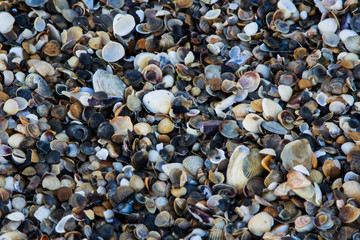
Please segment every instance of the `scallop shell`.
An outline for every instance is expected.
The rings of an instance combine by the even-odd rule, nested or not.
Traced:
[[[228,167],[226,175],[227,183],[235,187],[241,192],[247,182],[250,178],[256,176],[261,175],[264,169],[261,165],[261,155],[258,149],[252,149],[251,151],[246,147],[242,145],[238,145],[235,149],[230,158]]]
[[[95,72],[95,73],[92,78],[94,89],[95,92],[102,91],[106,92],[109,96],[123,98],[126,85],[119,77],[108,72],[100,69]]]

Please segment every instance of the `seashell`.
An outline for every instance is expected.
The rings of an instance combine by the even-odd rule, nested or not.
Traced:
[[[181,8],[190,8],[193,4],[193,0],[176,0],[175,2],[178,7]]]
[[[329,229],[334,225],[334,221],[332,220],[331,215],[323,212],[319,212],[314,219],[314,223],[315,227],[321,229],[321,230],[325,230]]]
[[[260,212],[251,218],[248,224],[248,228],[250,232],[257,236],[262,236],[265,232],[269,232],[274,224],[274,220],[272,216],[266,212]]]
[[[119,60],[124,57],[125,53],[125,50],[121,43],[110,41],[103,47],[102,52],[102,57],[105,61],[110,62],[115,62]]]
[[[13,24],[15,23],[15,19],[10,13],[6,12],[0,12],[0,20],[2,23],[0,29],[0,33],[3,34],[9,33],[13,28]]]
[[[171,108],[171,104],[174,98],[173,94],[171,92],[164,90],[155,90],[144,95],[143,99],[143,103],[147,110],[155,114],[161,113],[162,114],[168,114]]]
[[[19,148],[20,144],[25,138],[26,137],[22,134],[20,133],[17,133],[13,134],[9,137],[7,142],[10,147],[15,148]]]
[[[113,127],[115,132],[115,134],[120,135],[126,136],[128,133],[128,131],[133,131],[133,125],[130,118],[127,116],[121,117],[123,116],[119,116],[114,118],[110,121],[110,123]]]
[[[226,224],[226,221],[222,218],[216,218],[214,221],[214,225],[211,229],[209,235],[209,240],[223,240],[225,239],[224,232],[224,228]]]
[[[134,126],[134,130],[136,134],[140,135],[145,136],[150,133],[152,128],[151,127],[148,123],[144,123],[143,122],[139,123],[136,123]]]
[[[127,35],[132,32],[132,31],[135,27],[136,24],[135,19],[132,15],[128,14],[125,15],[120,13],[114,17],[113,24],[113,29],[114,35],[118,37],[122,37]]]
[[[95,72],[95,73],[92,78],[95,93],[96,92],[102,91],[104,92],[109,96],[123,98],[125,89],[126,87],[125,83],[117,76],[110,73],[106,71],[100,69]]]
[[[340,209],[338,216],[344,224],[345,223],[349,223],[353,222],[358,219],[359,215],[360,217],[360,212],[359,208],[356,207],[350,204],[346,204],[345,206]]]
[[[243,90],[247,90],[249,92],[254,92],[258,87],[260,83],[260,76],[259,74],[255,72],[249,71],[250,72],[246,72],[239,80],[238,83]]]
[[[264,98],[262,102],[262,106],[263,114],[264,119],[269,120],[277,120],[277,117],[279,113],[283,110],[281,106],[279,104],[272,100],[267,98]]]
[[[160,68],[156,65],[155,64],[151,64],[142,69],[142,73],[145,80],[150,82],[154,84],[161,82],[162,78],[162,72]]]
[[[330,32],[335,33],[337,31],[338,27],[338,25],[336,19],[332,18],[327,18],[318,23],[318,29],[320,33],[320,34],[324,34],[326,32]]]
[[[149,61],[154,59],[156,55],[152,53],[151,53],[144,52],[137,55],[134,60],[134,65],[135,69],[137,69],[141,71],[148,65],[148,61]]]
[[[287,182],[290,187],[292,190],[295,189],[304,188],[311,185],[311,181],[302,173],[294,170],[294,171],[289,172],[287,175]]]
[[[249,114],[248,113],[242,123],[243,127],[248,131],[254,133],[260,133],[260,128],[261,124],[264,120],[264,119],[257,115],[252,113]]]
[[[284,135],[288,133],[287,129],[285,129],[280,123],[273,121],[269,121],[271,122],[264,121],[263,123],[262,121],[261,127],[265,130],[269,132],[274,133],[280,135]]]
[[[359,193],[360,187],[360,183],[357,182],[357,181],[349,180],[351,181],[347,181],[342,185],[344,192],[345,195],[350,198],[354,198],[357,203],[359,204],[360,202],[360,191]]]
[[[10,220],[11,221],[19,222],[20,221],[24,221],[25,219],[25,217],[23,213],[21,212],[15,211],[17,212],[13,212],[7,215],[6,218]]]
[[[220,122],[219,128],[219,132],[224,136],[227,138],[231,138],[230,139],[238,137],[239,135],[240,130],[236,122],[237,121],[231,120],[226,120],[221,123]]]
[[[282,159],[283,165],[288,171],[297,165],[302,165],[308,169],[309,171],[312,167],[312,154],[313,154],[309,143],[308,140],[304,139],[300,139],[289,143],[285,145],[285,146],[280,155],[281,159]]]
[[[293,91],[293,90],[290,86],[284,85],[279,85],[278,87],[278,91],[281,99],[282,101],[287,102],[291,99]]]
[[[262,157],[258,149],[254,149],[250,150],[244,146],[241,145],[236,147],[230,158],[228,167],[226,175],[227,183],[235,187],[240,191],[242,191],[242,189],[250,178],[261,175],[264,169],[261,165],[261,161]]]
[[[34,67],[37,72],[42,76],[44,77],[49,76],[51,76],[55,74],[55,70],[53,66],[47,62],[35,59],[31,59],[27,61],[27,63],[30,67]]]
[[[162,134],[166,134],[172,132],[175,126],[173,122],[168,118],[163,118],[165,119],[162,119],[159,123],[157,127],[158,132]]]
[[[332,32],[324,32],[322,36],[322,41],[323,39],[324,43],[331,47],[335,47],[340,43],[340,39],[338,35]]]
[[[360,43],[360,36],[350,36],[352,37],[347,37],[343,42],[345,45],[346,49],[350,52],[358,54],[360,53],[359,47]]]
[[[8,99],[5,103],[3,107],[3,110],[9,115],[14,115],[19,111],[19,107],[17,101],[13,99]]]
[[[248,24],[244,27],[244,33],[248,35],[248,36],[252,36],[256,34],[258,31],[258,26],[256,22],[252,22]]]
[[[204,163],[203,159],[202,158],[195,155],[187,157],[183,160],[183,168],[188,171],[188,172],[194,176],[196,176],[198,172],[198,170],[202,168]]]
[[[60,183],[59,179],[55,176],[48,176],[44,178],[42,182],[42,187],[52,191],[57,189],[60,188]]]
[[[351,37],[358,36],[357,32],[354,31],[349,29],[344,29],[340,31],[338,35],[341,41],[343,42],[349,37]]]
[[[158,227],[170,227],[173,223],[173,219],[169,212],[165,211],[162,211],[156,216],[154,224]]]
[[[311,217],[307,215],[303,215],[296,218],[295,223],[295,228],[297,232],[308,232],[312,231],[315,227],[313,223],[313,221]]]
[[[150,17],[146,23],[145,28],[150,32],[157,32],[163,29],[163,20],[159,18],[154,17]]]
[[[218,18],[221,13],[221,10],[219,9],[215,9],[207,11],[205,15],[204,14],[204,19],[209,20],[214,20]]]
[[[339,161],[338,160],[334,160],[328,159],[323,163],[323,165],[322,169],[325,176],[325,177],[329,177],[330,179],[334,180],[340,175],[341,171],[341,165]]]

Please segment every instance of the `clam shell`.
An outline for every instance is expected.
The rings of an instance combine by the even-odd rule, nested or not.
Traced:
[[[113,31],[115,35],[121,37],[129,34],[134,29],[136,24],[135,20],[133,16],[129,14],[123,15],[125,14],[118,14],[114,17],[113,24]]]
[[[337,31],[338,27],[336,19],[332,18],[327,18],[318,23],[318,29],[320,33],[320,34],[324,34],[326,32],[330,32],[335,33]]]
[[[271,215],[266,212],[260,212],[251,218],[248,224],[249,231],[255,235],[258,236],[262,236],[265,232],[269,232],[274,224],[274,219]]]
[[[105,61],[110,62],[115,62],[119,60],[124,57],[125,53],[125,50],[121,43],[110,41],[104,46],[104,47],[102,50],[102,57]]]
[[[229,163],[226,174],[227,183],[235,187],[241,192],[247,182],[249,178],[260,175],[264,169],[262,168],[260,154],[258,148],[251,151],[246,147],[242,145],[238,145],[235,149],[230,158]]]
[[[256,72],[250,71],[248,72],[247,72],[240,78],[238,82],[241,87],[243,90],[247,90],[250,92],[254,92],[258,87],[260,83],[260,75]]]
[[[164,114],[168,114],[171,108],[171,104],[174,97],[172,93],[168,91],[164,90],[155,90],[144,95],[143,99],[143,103],[147,110],[155,114],[161,113]]]
[[[0,24],[0,32],[1,34],[5,34],[9,32],[13,29],[13,24],[15,23],[15,19],[10,13],[6,12],[0,12],[0,20],[2,24]]]
[[[262,106],[263,114],[264,119],[269,120],[277,120],[277,117],[279,113],[283,110],[282,108],[279,104],[272,100],[267,98],[264,98],[262,102]]]
[[[202,168],[204,163],[203,159],[201,157],[194,155],[192,156],[186,157],[183,161],[183,165],[184,169],[185,169],[194,176],[196,176],[198,172],[198,170]]]
[[[288,171],[297,165],[302,165],[308,169],[309,171],[312,167],[312,151],[309,143],[308,140],[304,139],[300,139],[289,143],[285,145],[285,146],[280,155],[281,159],[282,159],[283,165]]]
[[[119,77],[108,72],[100,69],[95,72],[95,73],[92,78],[95,93],[96,92],[103,91],[107,93],[108,96],[123,98],[126,85]]]
[[[264,119],[257,115],[252,113],[248,114],[247,114],[245,118],[242,123],[242,124],[247,131],[254,133],[260,133],[260,128],[261,124],[264,120]]]

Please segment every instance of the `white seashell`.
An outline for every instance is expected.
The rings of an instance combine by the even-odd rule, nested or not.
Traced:
[[[346,101],[349,106],[352,106],[354,103],[354,97],[352,95],[348,94],[342,94],[341,97]]]
[[[285,102],[288,102],[291,98],[293,91],[293,90],[290,86],[284,85],[279,85],[278,88],[278,90],[281,100]]]
[[[45,219],[48,218],[51,212],[51,210],[44,206],[39,207],[36,211],[35,210],[34,217],[37,219],[41,222]]]
[[[306,175],[310,176],[310,174],[307,168],[306,168],[302,165],[297,165],[293,167],[293,169]]]
[[[262,102],[263,115],[264,119],[269,120],[277,120],[277,115],[283,110],[281,106],[277,103],[274,101],[270,99],[265,98]]]
[[[346,109],[346,105],[343,103],[339,101],[335,101],[331,103],[330,102],[329,108],[330,112],[334,112],[332,113],[339,115],[343,113]]]
[[[305,11],[301,11],[300,13],[300,17],[302,20],[306,20],[308,16],[307,12]]]
[[[321,106],[326,106],[327,102],[326,102],[328,97],[325,93],[321,92],[316,96],[316,99],[317,103]]]
[[[3,110],[9,115],[14,115],[19,111],[19,107],[17,101],[13,99],[8,99],[5,103],[3,107]]]
[[[1,21],[0,28],[0,32],[1,34],[5,34],[9,32],[13,29],[13,25],[15,21],[15,19],[10,13],[6,12],[0,12],[0,23]]]
[[[318,29],[321,35],[322,34],[326,32],[330,32],[335,33],[337,30],[338,26],[336,20],[333,18],[327,18],[318,23]]]
[[[358,36],[358,33],[352,30],[348,29],[343,29],[345,30],[341,30],[339,34],[339,36],[342,42],[343,42],[349,37]]]
[[[133,16],[129,14],[123,15],[125,14],[118,14],[114,17],[113,24],[113,31],[115,36],[117,36],[121,37],[127,35],[134,29],[136,24]]]
[[[350,150],[356,146],[356,144],[352,142],[347,142],[343,144],[342,143],[341,149],[344,153],[346,156],[350,151]]]
[[[195,57],[192,51],[190,51],[186,56],[184,60],[185,65],[188,65],[194,62],[195,58]]]
[[[217,18],[218,18],[218,17],[221,13],[221,9],[212,9],[214,10],[210,10],[204,15],[204,19],[209,20],[213,20]]]
[[[46,27],[46,23],[44,19],[40,17],[37,17],[34,22],[34,27],[36,31],[40,32],[44,31]]]
[[[102,57],[105,61],[110,62],[115,62],[119,60],[124,57],[125,53],[125,50],[121,43],[110,41],[103,47],[102,52]]]
[[[164,173],[168,176],[170,176],[170,174],[171,170],[176,168],[182,171],[183,169],[183,165],[180,163],[168,163],[170,164],[166,164],[162,166],[162,169]]]
[[[99,91],[103,91],[107,93],[109,95],[107,96],[118,97],[123,98],[124,91],[127,86],[126,85],[119,77],[108,72],[100,69],[95,72],[95,73],[92,78],[94,89],[95,92]]]
[[[154,59],[156,55],[153,53],[144,52],[137,55],[136,56],[134,60],[134,68],[140,70],[138,71],[142,71],[148,64],[148,61]],[[175,51],[175,55],[176,57],[176,53]]]
[[[175,80],[173,76],[171,75],[167,75],[162,78],[162,83],[164,83],[164,87],[166,88],[170,88],[173,87]]]
[[[207,47],[210,52],[214,55],[218,55],[221,51],[221,50],[217,45],[213,44],[207,44]]]
[[[155,90],[144,95],[143,99],[143,103],[147,110],[155,114],[161,113],[164,114],[168,114],[171,108],[171,104],[173,99],[174,99],[174,95],[170,92],[165,90]]]
[[[262,78],[267,79],[271,78],[270,77],[270,70],[266,65],[262,64],[258,64],[255,70],[257,73],[261,74]]]
[[[254,133],[260,133],[260,126],[264,119],[257,115],[252,113],[249,114],[248,113],[242,123],[244,128],[248,131]]]
[[[18,211],[11,213],[6,216],[6,218],[12,221],[18,222],[19,221],[24,221],[25,219],[25,217],[23,213]]]
[[[263,149],[259,151],[259,153],[267,155],[276,156],[276,153],[274,149],[270,148],[263,148]]]
[[[63,233],[67,232],[65,230],[65,226],[66,222],[70,219],[75,217],[72,215],[68,215],[64,217],[63,217],[57,224],[55,228],[55,231],[58,233]]]
[[[104,149],[102,149],[95,154],[98,159],[101,160],[106,160],[109,154],[108,150],[103,148]]]
[[[285,16],[284,15],[285,19],[292,17],[291,16],[291,15],[297,12],[298,12],[297,8],[291,0],[281,0],[279,1],[278,1],[277,5],[279,9],[284,10]]]
[[[256,22],[252,22],[248,24],[244,27],[244,30],[245,34],[249,35],[247,36],[252,36],[256,34],[258,30],[258,24]]]
[[[358,54],[360,54],[360,36],[353,36],[346,38],[343,42],[345,45],[346,49],[350,52]]]
[[[252,217],[248,223],[248,227],[250,232],[257,236],[262,236],[265,232],[269,232],[271,229],[274,223],[274,221],[273,217],[269,214],[265,212],[261,212]]]

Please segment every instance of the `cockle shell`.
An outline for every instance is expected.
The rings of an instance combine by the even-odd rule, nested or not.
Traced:
[[[260,152],[259,154],[259,149],[249,149],[243,145],[238,145],[235,149],[230,158],[229,164],[228,166],[226,175],[227,183],[234,186],[241,192],[248,180],[252,177],[258,176],[262,173],[264,169],[261,165],[261,160],[262,158]]]

